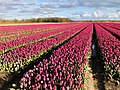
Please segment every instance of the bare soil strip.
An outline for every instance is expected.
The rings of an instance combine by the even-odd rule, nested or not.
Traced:
[[[84,89],[87,90],[98,90],[98,88],[96,84],[96,82],[98,81],[94,80],[92,72],[92,70],[90,69],[86,71],[86,79]]]

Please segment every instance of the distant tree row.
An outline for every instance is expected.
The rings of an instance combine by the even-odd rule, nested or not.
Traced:
[[[75,21],[68,18],[62,18],[56,17],[53,17],[49,18],[38,18],[24,19],[20,20],[16,19],[12,20],[2,19],[0,19],[0,23],[36,23],[49,22],[75,22]],[[76,21],[83,22],[120,22],[120,20],[78,20]]]
[[[16,19],[12,20],[0,19],[0,22],[7,22],[20,23],[34,23],[39,22],[37,23],[42,22],[70,22],[74,21],[68,18],[61,18],[55,17],[53,18],[38,18],[24,19],[20,20]]]

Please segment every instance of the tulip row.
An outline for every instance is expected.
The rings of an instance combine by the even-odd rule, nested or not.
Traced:
[[[1,33],[0,38],[0,43],[8,42],[9,41],[16,40],[21,38],[25,38],[29,36],[30,35],[31,35],[35,34],[49,31],[53,30],[57,29],[55,30],[65,28],[72,26],[77,25],[76,23],[73,24],[60,24],[51,26],[47,25],[48,26],[41,25],[37,26],[39,25],[35,26],[37,25],[28,25],[30,26],[28,27],[27,25],[25,26],[9,26],[9,28],[3,28],[6,26],[2,27],[1,25],[0,30],[1,30],[0,33]],[[8,34],[3,34],[6,32]],[[29,27],[31,27],[30,29]]]
[[[40,41],[41,39],[54,34],[62,32],[66,30],[69,30],[70,28],[70,25],[67,29],[67,26],[66,28],[62,28],[58,27],[61,29],[57,29],[50,31],[51,30],[47,31],[47,29],[45,32],[36,34],[32,34],[25,38],[23,38],[16,40],[12,40],[12,41],[0,44],[0,54],[1,54],[13,49],[26,45],[36,42]],[[74,28],[75,26],[77,24],[73,24],[73,25],[71,25],[71,28],[73,28],[73,26],[74,25]]]
[[[85,26],[83,25],[79,25],[79,27],[72,29],[70,29],[70,30],[54,36],[51,38],[49,38],[40,42],[35,42],[34,44],[30,44],[26,46],[25,46],[12,50],[0,55],[1,60],[0,61],[0,70],[11,71],[9,72],[13,71],[17,71],[17,70],[25,65],[31,61],[35,59],[45,52],[48,49],[53,48],[51,47],[63,41],[67,38],[74,34],[80,30]]]
[[[84,77],[86,73],[86,68],[85,68],[88,62],[88,58],[87,57],[90,52],[91,52],[90,48],[91,44],[92,32],[92,25],[90,25],[78,34],[73,38],[71,39],[56,50],[53,51],[51,55],[48,59],[43,59],[43,61],[40,61],[38,65],[34,66],[34,69],[30,70],[24,74],[24,75],[21,79],[20,83],[20,87],[19,88],[24,89],[39,90],[37,89],[55,90],[60,89],[64,90],[68,90],[73,89],[71,90],[83,88],[84,86]]]
[[[64,24],[44,24],[36,25],[38,24],[32,25],[24,25],[10,26],[0,26],[0,31],[1,29],[0,34],[0,36],[8,36],[8,38],[10,34],[12,36],[13,35],[14,36],[16,34],[20,35],[18,34],[22,35],[20,34],[26,34],[27,35],[28,34],[40,32],[42,31],[56,29],[65,28],[76,25],[79,23],[74,23],[68,24],[70,23],[66,23]]]
[[[57,28],[60,26],[61,28],[61,26],[65,27],[63,26],[67,24],[38,24],[40,25],[34,24],[36,25],[23,25],[9,26],[0,26],[1,31],[0,32],[0,36],[7,36],[11,34],[16,34],[20,33],[21,34],[31,32],[35,32],[32,30],[37,30],[42,29],[42,30],[54,28],[52,29]]]
[[[44,33],[42,32],[50,31],[56,29],[63,28],[61,25],[61,27],[57,28],[59,27],[55,28],[56,27],[52,28],[48,28],[44,29],[45,28],[38,28],[40,29],[36,28],[31,30],[26,31],[24,30],[25,31],[19,30],[23,32],[15,32],[8,35],[1,35],[0,38],[0,43],[10,42],[10,41],[14,40],[18,40],[22,38],[25,38],[29,36],[29,37],[33,35],[35,35],[39,33]]]
[[[109,26],[117,29],[120,30],[120,24],[118,23],[107,23],[105,24]]]
[[[57,34],[61,32],[63,32],[63,30],[59,30],[57,31],[56,29],[55,31],[47,32],[46,34],[42,33],[34,34],[35,35],[30,35],[30,36],[26,38],[22,38],[17,40],[13,40],[9,42],[4,43],[0,45],[0,50],[1,54],[2,54],[10,50],[21,47],[22,46],[24,46],[32,43],[37,42],[49,36],[51,36]]]
[[[112,32],[120,36],[120,30],[114,29],[116,28],[112,28],[108,26],[107,26],[104,24],[99,24],[101,25],[107,29],[107,30]]]
[[[108,71],[110,71],[110,73],[108,73],[112,76],[111,77],[117,72],[120,70],[120,41],[109,33],[109,32],[103,29],[103,28],[96,24],[95,27],[96,25],[96,32],[98,40],[98,43],[100,47],[102,55],[103,55],[105,62],[104,61],[105,67],[105,69]]]
[[[59,27],[53,27],[55,28],[51,27],[47,26],[49,27],[43,27],[37,28],[39,27],[33,28],[35,26],[32,25],[31,29],[28,29],[23,26],[22,25],[20,29],[19,25],[18,27],[14,26],[16,28],[13,28],[13,26],[9,26],[9,28],[4,29],[4,27],[2,27],[0,28],[1,32],[0,39],[0,43],[4,43],[9,41],[16,40],[22,38],[28,37],[30,35],[38,33],[44,32],[48,30],[48,31],[53,29],[57,29]]]

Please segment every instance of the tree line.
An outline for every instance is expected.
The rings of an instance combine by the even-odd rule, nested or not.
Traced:
[[[70,18],[62,18],[56,17],[52,17],[50,18],[37,18],[23,19],[20,20],[16,19],[11,20],[5,19],[0,19],[0,23],[36,23],[49,22],[120,22],[120,20],[77,20],[77,21],[69,19]]]
[[[2,19],[0,19],[0,22],[5,22],[3,23],[7,22],[20,23],[34,23],[47,22],[72,22],[74,21],[68,18],[61,18],[55,17],[53,18],[38,18],[24,19],[20,20],[16,19],[12,20]]]

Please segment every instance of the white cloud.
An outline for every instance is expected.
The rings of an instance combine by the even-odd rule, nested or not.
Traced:
[[[104,13],[103,15],[103,12],[99,11],[94,11],[93,13],[93,17],[97,17],[95,18],[99,17],[103,17]]]
[[[110,18],[120,18],[120,12],[111,12],[113,13],[109,13],[108,16]]]
[[[85,13],[82,13],[82,17],[85,17],[83,18],[87,17],[91,17],[91,14],[87,12],[83,12]]]
[[[120,0],[78,0],[78,2],[80,6],[93,7],[117,7],[118,8],[119,7],[120,9]]]
[[[97,11],[93,12],[94,17],[98,17],[100,15],[96,12]]]
[[[58,8],[58,5],[52,2],[42,2],[41,4],[40,2],[40,7],[45,8]]]
[[[118,10],[114,12],[108,12],[110,13],[106,12],[98,11],[94,11],[90,13],[86,12],[80,12],[82,13],[76,12],[71,15],[71,18],[76,19],[119,19],[120,17],[120,11]]]
[[[31,15],[32,18],[35,15],[44,16],[49,15],[47,16],[53,15],[57,15],[56,13],[61,12],[63,12],[63,10],[67,10],[69,9],[73,10],[77,8],[84,7],[91,8],[95,8],[95,10],[89,13],[90,12],[86,10],[86,11],[80,13],[80,12],[76,14],[72,14],[71,12],[67,12],[69,13],[71,18],[83,19],[87,19],[88,17],[88,19],[95,18],[95,19],[99,18],[103,19],[101,18],[118,18],[119,20],[120,16],[120,0],[50,0],[46,1],[48,0],[43,1],[39,0],[0,0],[0,17],[2,17],[3,19],[3,17],[7,18],[11,16],[13,17],[17,17],[18,14],[18,17],[25,17],[23,16],[28,17],[25,15]],[[102,11],[98,10],[101,8],[114,8],[118,9],[117,11],[113,11],[107,12],[100,10]],[[65,16],[64,12],[62,15],[58,15],[59,16]]]

